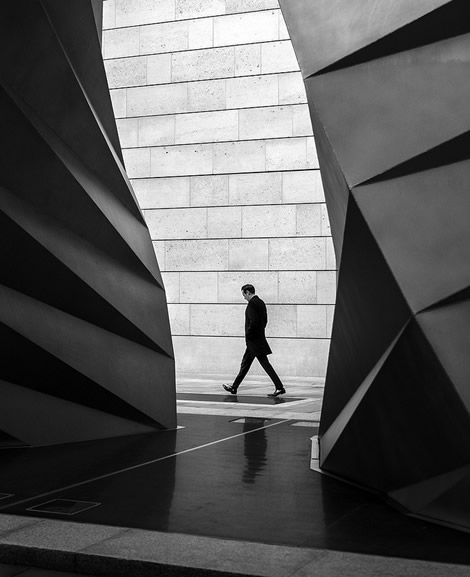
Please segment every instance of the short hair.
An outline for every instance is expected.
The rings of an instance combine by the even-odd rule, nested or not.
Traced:
[[[246,284],[241,287],[241,291],[244,292],[248,292],[252,294],[255,294],[255,288],[253,285],[249,284]]]

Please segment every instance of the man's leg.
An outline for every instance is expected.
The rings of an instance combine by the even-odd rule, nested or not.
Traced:
[[[252,364],[255,357],[247,348],[242,358],[241,364],[239,372],[234,381],[232,387],[233,389],[237,390],[239,386],[248,372]]]
[[[284,387],[279,377],[270,363],[267,356],[263,356],[261,357],[257,357],[259,362],[265,371],[274,383],[276,390],[284,390]]]

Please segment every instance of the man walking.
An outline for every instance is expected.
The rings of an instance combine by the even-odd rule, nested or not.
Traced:
[[[239,386],[248,372],[248,371],[256,357],[263,368],[275,385],[275,391],[267,395],[270,397],[276,397],[285,393],[285,389],[280,379],[266,356],[272,353],[265,336],[265,329],[267,322],[267,312],[265,303],[255,293],[255,289],[252,284],[247,284],[241,287],[243,298],[248,301],[245,313],[245,331],[246,349],[241,362],[240,370],[231,386],[223,384],[223,388],[232,394],[236,394]]]

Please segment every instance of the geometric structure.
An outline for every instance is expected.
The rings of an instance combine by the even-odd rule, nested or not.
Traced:
[[[0,139],[0,335],[2,355],[0,370],[0,426],[2,443],[19,442],[31,445],[68,442],[153,431],[175,426],[174,362],[164,289],[149,234],[125,173],[101,55],[101,2],[97,0],[23,0],[5,5],[0,23],[0,114],[2,129]]]
[[[470,177],[470,4],[464,0],[411,2],[403,0],[319,0],[309,3],[298,0],[283,0],[281,4],[304,77],[317,146],[339,270],[336,308],[320,429],[321,467],[326,471],[377,492],[407,512],[440,523],[470,530],[470,510],[467,504],[470,487],[470,244],[468,181]]]

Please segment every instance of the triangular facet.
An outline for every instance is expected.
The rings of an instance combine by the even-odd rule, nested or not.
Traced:
[[[359,50],[316,72],[315,74],[322,74],[367,62],[437,42],[456,36],[470,32],[470,5],[467,0],[454,0],[426,14],[401,28],[396,30]]]
[[[445,165],[400,177],[353,188],[353,194],[384,256],[410,307],[415,313],[432,305],[453,294],[470,286],[470,268],[461,264],[470,261],[470,229],[468,222],[470,203],[467,183],[470,160]]]
[[[470,453],[466,440],[470,435],[470,417],[448,375],[441,364],[439,356],[434,352],[426,336],[415,321],[411,321],[384,364],[322,466],[328,472],[340,475],[355,483],[386,493],[441,475],[455,468],[465,466],[469,463]],[[445,422],[447,426],[436,429],[436,423]]]
[[[467,114],[467,104],[470,100],[470,77],[467,73],[470,59],[470,34],[443,41],[438,45],[430,45],[358,66],[309,78],[309,95],[327,131],[329,140],[350,187],[356,186],[432,149],[454,139],[470,130],[470,121]]]
[[[410,311],[390,271],[353,198],[351,197],[348,208],[342,258],[339,272],[337,297],[327,375],[327,382],[329,386],[325,388],[320,428],[320,434],[327,430],[410,318]]]

